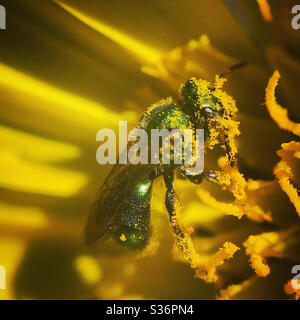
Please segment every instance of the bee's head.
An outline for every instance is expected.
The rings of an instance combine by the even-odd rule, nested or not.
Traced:
[[[183,103],[182,107],[185,113],[189,115],[192,119],[192,121],[203,124],[206,129],[205,133],[208,137],[212,132],[217,131],[223,135],[223,141],[217,140],[221,143],[223,143],[231,166],[235,166],[235,157],[237,151],[234,142],[234,137],[239,134],[238,123],[235,119],[235,116],[237,109],[235,102],[222,88],[226,78],[217,75],[214,84],[204,80],[192,78],[183,85],[181,89],[181,94],[183,99]],[[213,147],[215,143],[214,138],[211,141]]]
[[[186,113],[194,118],[203,117],[207,119],[212,119],[225,116],[227,118],[233,116],[237,110],[226,93],[220,90],[226,80],[226,77],[232,73],[235,70],[245,67],[249,62],[249,60],[244,60],[230,67],[228,71],[216,77],[215,83],[213,86],[207,81],[200,79],[199,80],[192,78],[185,83],[181,88],[181,92],[180,93],[183,99],[183,108]]]
[[[206,118],[216,118],[220,117],[221,106],[220,106],[218,98],[214,96],[214,89],[208,81],[202,80],[197,80],[194,78],[192,78],[183,85],[181,89],[181,95],[183,99],[184,103],[183,107],[185,112],[190,115],[196,117],[196,118],[200,116]]]

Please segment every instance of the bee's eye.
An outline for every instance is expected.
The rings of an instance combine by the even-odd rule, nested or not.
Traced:
[[[202,108],[201,113],[202,111],[202,116],[206,118],[209,118],[214,117],[214,112],[211,107],[206,106]]]

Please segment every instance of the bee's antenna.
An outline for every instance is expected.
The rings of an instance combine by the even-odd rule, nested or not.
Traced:
[[[220,76],[220,78],[224,78],[224,77],[229,75],[230,74],[234,71],[238,69],[242,68],[248,65],[250,61],[251,60],[246,60],[242,61],[230,67],[228,72],[224,73],[223,72]]]

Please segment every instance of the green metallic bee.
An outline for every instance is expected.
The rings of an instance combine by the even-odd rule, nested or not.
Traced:
[[[112,236],[117,242],[129,249],[141,250],[148,244],[151,236],[150,215],[150,205],[153,180],[162,175],[166,186],[165,205],[168,212],[171,224],[175,233],[179,237],[183,237],[183,233],[177,224],[175,216],[176,196],[173,185],[175,170],[195,184],[200,184],[205,178],[211,181],[216,181],[217,172],[204,170],[201,174],[193,175],[186,175],[185,165],[179,165],[171,161],[169,165],[155,164],[140,164],[136,165],[128,164],[116,164],[102,185],[94,202],[91,207],[85,230],[85,241],[89,245],[105,241]],[[211,140],[211,131],[218,127],[219,134],[223,136],[222,143],[231,166],[235,166],[236,161],[230,138],[230,133],[222,123],[232,121],[235,111],[229,100],[225,107],[223,99],[225,93],[216,86],[211,86],[209,82],[202,80],[190,79],[181,87],[181,99],[178,105],[169,100],[164,100],[150,107],[142,116],[137,127],[142,128],[148,133],[152,129],[166,129],[170,131],[177,128],[186,129],[205,129],[205,141]],[[232,71],[245,65],[245,61],[231,67],[226,75]],[[225,73],[218,78],[224,80]]]

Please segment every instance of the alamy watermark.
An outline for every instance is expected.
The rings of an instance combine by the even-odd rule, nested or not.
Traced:
[[[300,288],[300,265],[294,265],[291,272],[292,274],[296,274],[295,275],[292,279],[291,284],[294,290],[299,290]]]
[[[4,6],[0,5],[0,29],[6,29],[6,10]]]
[[[104,142],[97,149],[96,157],[98,164],[125,164],[129,163],[134,165],[139,164],[170,164],[171,162],[177,165],[183,165],[187,175],[197,175],[202,173],[204,168],[204,129],[198,129],[194,130],[190,129],[174,129],[170,131],[166,129],[151,129],[149,138],[149,132],[141,128],[136,128],[127,133],[127,121],[119,121],[119,154],[117,162],[117,141],[115,132],[110,129],[103,129],[99,130],[96,136],[96,141]]]
[[[300,29],[300,4],[298,5],[296,5],[292,7],[292,14],[296,14],[295,15],[292,19],[291,24],[293,29],[297,30]]]
[[[0,291],[1,289],[4,290],[6,289],[6,270],[4,266],[0,265]]]

